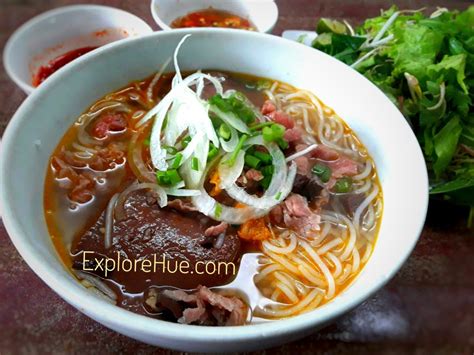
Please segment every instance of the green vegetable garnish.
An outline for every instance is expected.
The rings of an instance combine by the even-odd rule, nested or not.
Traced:
[[[272,178],[272,176],[266,176],[261,180],[260,179],[259,183],[262,188],[266,190],[269,186],[271,182]]]
[[[193,157],[191,163],[191,168],[196,171],[199,171],[199,161],[197,157]]]
[[[189,143],[192,139],[190,136],[186,136],[185,139],[184,137],[182,141],[181,141],[183,148],[186,148]]]
[[[245,142],[248,138],[248,136],[244,134],[244,135],[241,136],[237,145],[236,148],[227,162],[230,166],[233,166],[235,163],[235,161]]]
[[[316,31],[319,34],[328,33],[345,34],[347,33],[347,29],[345,24],[341,22],[338,21],[325,18],[323,18],[318,22],[317,26]]]
[[[175,147],[169,146],[164,146],[164,147],[168,154],[173,155],[175,155],[177,153],[177,149]]]
[[[171,170],[163,171],[157,171],[156,175],[157,177],[157,181],[159,185],[168,186],[174,185],[182,181],[182,179],[176,169],[169,169]]]
[[[234,114],[244,122],[244,123],[249,124],[254,123],[256,116],[254,112],[247,102],[247,98],[242,93],[236,92],[227,98],[223,98],[222,96],[218,94],[213,96],[209,101],[210,104],[216,106],[220,110],[227,113],[230,112]]]
[[[283,125],[277,124],[272,124],[272,125],[264,127],[262,130],[263,139],[267,142],[274,142],[278,141],[283,138],[283,137],[285,133],[285,128]]]
[[[227,124],[226,126],[224,123],[220,125],[218,133],[220,137],[227,141],[228,140],[231,138],[231,131]]]
[[[312,168],[312,172],[317,176],[318,176],[323,183],[327,183],[330,180],[332,173],[331,169],[326,165],[319,163],[318,163]]]
[[[220,217],[222,213],[222,205],[218,204],[217,204],[215,208],[215,209],[214,213],[216,218],[220,218]]]
[[[339,179],[338,179],[335,184],[334,187],[335,192],[340,193],[347,193],[351,191],[352,187],[352,179],[349,177],[344,177]]]
[[[265,165],[273,163],[272,162],[272,158],[270,154],[263,152],[258,151],[254,151],[252,155],[253,155],[257,158],[261,160]]]
[[[333,56],[356,69],[380,88],[402,112],[413,129],[423,150],[429,173],[431,195],[458,204],[470,206],[474,215],[474,159],[471,153],[474,147],[474,5],[462,12],[456,11],[438,11],[433,17],[420,11],[400,11],[394,6],[377,17],[369,18],[355,30],[356,35],[352,36],[342,31],[342,27],[322,18],[317,27],[320,34],[313,43],[313,47]]]
[[[180,167],[183,156],[181,153],[177,153],[175,157],[171,166],[172,169],[178,169]]]
[[[270,126],[274,124],[274,122],[269,121],[267,122],[261,123],[250,126],[250,130],[252,131],[256,131],[268,126]]]
[[[260,167],[262,163],[262,161],[256,157],[252,155],[246,154],[245,159],[245,164],[250,167],[258,170]]]
[[[210,144],[209,151],[207,161],[210,161],[216,157],[219,153],[219,149],[217,149],[211,142]]]
[[[274,166],[270,165],[269,166],[265,166],[261,171],[262,173],[265,177],[268,176],[272,177],[272,176],[274,172]]]

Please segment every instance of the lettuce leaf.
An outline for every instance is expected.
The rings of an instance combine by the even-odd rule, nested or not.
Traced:
[[[379,16],[368,19],[355,29],[356,35],[325,33],[312,45],[339,59],[349,65],[357,64],[355,68],[379,87],[402,112],[413,129],[423,150],[430,177],[431,194],[440,196],[453,202],[472,206],[472,215],[474,219],[474,158],[471,150],[462,149],[466,147],[474,148],[474,5],[462,12],[441,10],[431,16],[420,11],[399,11],[397,7],[393,6]]]

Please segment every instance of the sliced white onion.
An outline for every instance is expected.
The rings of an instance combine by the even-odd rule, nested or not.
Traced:
[[[201,181],[206,168],[207,160],[209,149],[209,141],[205,135],[201,135],[202,139],[197,142],[196,147],[193,153],[186,161],[184,161],[180,169],[180,174],[183,179],[186,183],[186,186],[191,189],[195,189],[199,187]],[[195,157],[198,161],[198,170],[194,170],[192,166],[192,162]]]
[[[167,195],[178,197],[187,197],[198,196],[201,194],[200,190],[183,189],[171,188],[164,188],[164,192],[165,191]]]
[[[207,216],[212,218],[215,220],[225,222],[231,224],[243,224],[249,220],[262,217],[268,214],[269,210],[261,210],[247,206],[240,208],[230,207],[220,204],[208,194],[204,187],[200,188],[201,195],[192,198],[193,203],[199,211]],[[217,211],[217,206],[220,205],[219,210],[221,211]]]
[[[279,185],[279,189],[277,193],[272,195],[267,194],[268,190],[261,198],[257,196],[248,194],[244,189],[234,184],[225,190],[233,199],[239,202],[246,204],[246,205],[260,209],[264,209],[268,210],[276,206],[288,196],[292,189],[297,170],[296,164],[293,162],[290,168],[289,173],[285,180]]]
[[[244,167],[245,161],[245,151],[241,150],[238,154],[233,165],[231,166],[226,162],[231,158],[232,154],[230,153],[226,154],[220,161],[218,166],[218,170],[220,182],[220,188],[225,189],[229,188],[241,175]]]
[[[212,104],[208,110],[216,115],[223,121],[240,132],[248,134],[250,133],[249,129],[245,123],[234,114],[230,112],[224,112],[220,110],[220,109],[213,105]]]
[[[233,152],[236,148],[239,142],[239,140],[238,133],[236,129],[232,127],[230,127],[231,137],[228,142],[222,138],[220,138],[220,142],[222,147],[225,152]]]
[[[272,163],[274,167],[274,173],[270,184],[265,194],[267,196],[271,196],[276,195],[279,191],[287,176],[287,166],[285,161],[285,157],[283,153],[279,148],[278,145],[272,142],[266,142],[263,140],[263,136],[259,135],[250,139],[246,143],[246,145],[259,145],[265,147],[268,151],[272,158]]]
[[[105,215],[105,226],[104,245],[106,249],[110,248],[112,244],[112,234],[114,218],[114,210],[119,196],[118,192],[117,194],[113,195],[108,204],[107,207]]]

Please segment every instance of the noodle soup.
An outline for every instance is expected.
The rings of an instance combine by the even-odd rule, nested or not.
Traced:
[[[383,206],[382,194],[373,160],[348,126],[313,94],[278,81],[226,72],[181,73],[176,65],[176,74],[159,72],[152,77],[131,84],[102,98],[90,107],[65,134],[51,158],[45,185],[45,216],[54,244],[65,263],[84,285],[117,306],[152,317],[187,324],[226,326],[284,318],[312,310],[334,298],[352,282],[370,257],[376,239]],[[240,281],[250,267],[243,260],[250,255],[255,255],[253,285]],[[256,304],[248,298],[254,288],[262,301]]]

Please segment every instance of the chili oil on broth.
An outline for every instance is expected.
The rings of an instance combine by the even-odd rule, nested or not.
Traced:
[[[373,161],[354,133],[331,109],[325,106],[313,94],[273,80],[234,73],[223,73],[232,84],[233,88],[244,93],[256,106],[261,107],[265,99],[269,99],[294,119],[297,124],[305,130],[304,140],[309,144],[316,143],[323,144],[350,157],[360,164],[359,174],[353,177],[353,191],[348,194],[330,194],[328,202],[321,212],[321,229],[304,237],[288,229],[275,226],[271,227],[273,238],[260,243],[241,242],[241,252],[262,252],[259,271],[254,280],[264,296],[281,304],[253,311],[254,318],[277,319],[295,315],[312,310],[330,301],[353,282],[368,260],[375,244],[383,208],[382,192]],[[134,125],[166,94],[170,87],[172,74],[164,74],[158,80],[154,77],[135,82],[105,97],[90,107],[66,133],[56,148],[47,171],[44,202],[47,225],[55,247],[64,263],[72,270],[74,260],[78,256],[71,251],[78,240],[100,217],[113,195],[125,189],[137,178],[147,181],[154,177],[144,176],[137,164],[148,164],[149,150],[142,145],[150,135],[151,125],[146,125],[144,129],[137,130]],[[71,203],[70,191],[64,190],[64,179],[56,179],[53,158],[61,155],[64,150],[71,151],[81,159],[97,152],[101,146],[91,146],[87,137],[91,124],[104,113],[120,113],[126,117],[126,131],[119,131],[103,141],[105,147],[110,139],[122,153],[119,160],[115,161],[102,172],[85,167],[80,170],[89,173],[101,183],[95,184],[91,199],[84,203]],[[104,283],[107,293],[113,292],[115,304],[138,313],[150,315],[143,305],[146,290],[131,293],[123,291],[124,286],[112,278],[97,280],[80,273],[79,277],[84,286],[101,289]]]

